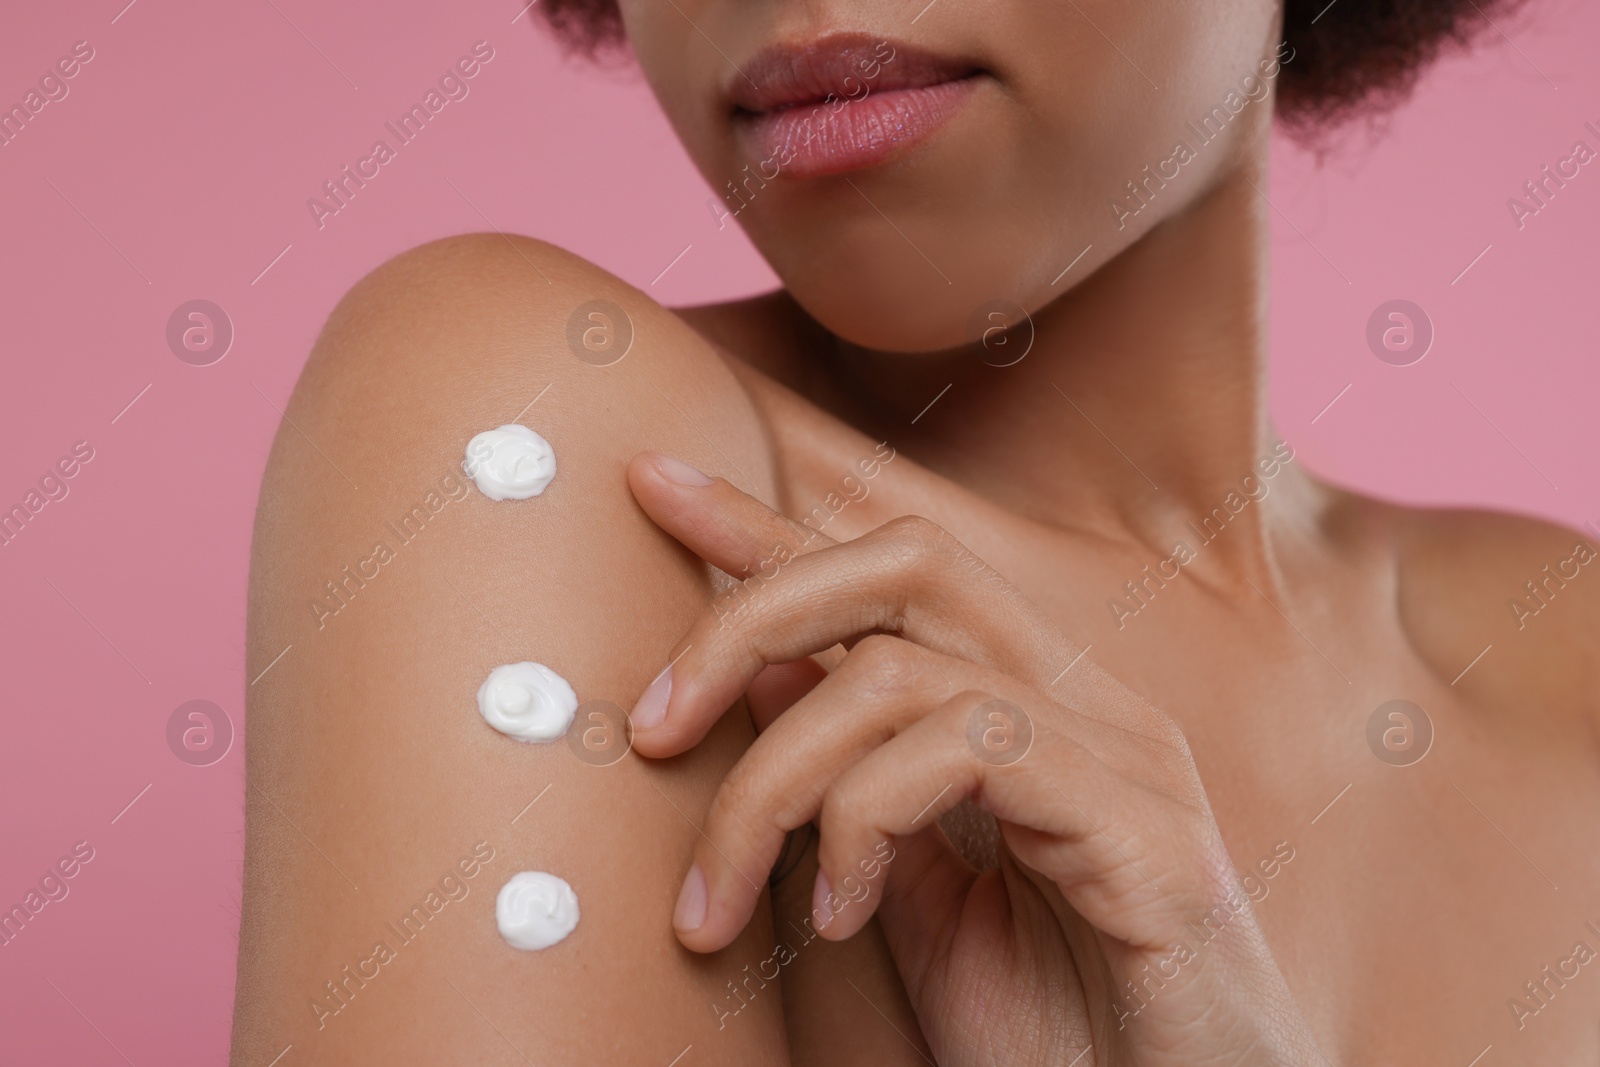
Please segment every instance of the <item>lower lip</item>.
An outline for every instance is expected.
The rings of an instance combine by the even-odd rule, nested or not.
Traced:
[[[789,177],[812,178],[838,174],[880,165],[931,136],[962,107],[978,83],[976,76],[923,87],[872,92],[857,100],[841,99],[831,105],[820,102],[739,118],[745,140],[761,161],[762,178],[777,177],[771,170]]]

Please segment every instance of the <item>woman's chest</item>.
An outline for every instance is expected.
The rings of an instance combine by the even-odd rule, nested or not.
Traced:
[[[1202,567],[1146,568],[1124,550],[1102,549],[1086,538],[1047,538],[926,475],[888,443],[841,434],[786,462],[787,511],[832,539],[847,540],[901,514],[920,514],[944,526],[1025,592],[1094,661],[1176,720],[1185,731],[1223,836],[1285,974],[1333,1063],[1600,1063],[1600,752],[1593,737],[1558,723],[1530,721],[1523,708],[1473,706],[1418,659],[1397,622],[1386,582],[1359,566],[1284,585],[1233,581]]]
[[[1529,719],[1521,707],[1476,707],[1420,662],[1383,612],[1348,590],[1326,592],[1326,611],[1284,602],[1256,614],[1203,605],[1186,612],[1183,589],[1166,589],[1138,620],[1149,633],[1120,646],[1109,623],[1093,643],[1102,664],[1176,719],[1185,731],[1219,825],[1281,966],[1334,1062],[1467,1064],[1493,1046],[1479,1063],[1600,1063],[1600,754],[1592,736],[1567,724]]]

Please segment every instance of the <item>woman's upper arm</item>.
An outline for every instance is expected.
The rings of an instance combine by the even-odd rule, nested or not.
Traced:
[[[603,699],[628,710],[710,594],[705,568],[651,524],[630,498],[623,467],[638,449],[665,450],[771,500],[770,462],[751,406],[715,355],[672,315],[595,267],[536,242],[485,235],[439,242],[399,257],[360,283],[332,315],[286,411],[263,486],[252,560],[249,630],[247,845],[233,1062],[264,1065],[290,1045],[283,1067],[312,1062],[670,1062],[690,1045],[684,1064],[784,1062],[781,998],[748,977],[773,950],[765,908],[738,943],[712,957],[679,947],[669,920],[698,825],[717,785],[751,738],[745,715],[729,715],[706,745],[680,759],[649,764],[631,755],[607,767],[582,761],[565,742],[523,743],[494,731],[477,712],[476,689],[494,666],[531,659],[561,674],[583,702]],[[461,473],[468,439],[515,419],[552,443],[558,472],[542,496],[491,501]],[[551,871],[575,887],[582,915],[575,932],[553,947],[532,953],[507,946],[495,928],[495,894],[520,870]],[[605,320],[593,320],[587,359],[569,345],[569,318],[593,299],[618,340],[626,317],[632,347],[609,366]],[[734,1020],[717,1015],[731,980],[751,1002]]]

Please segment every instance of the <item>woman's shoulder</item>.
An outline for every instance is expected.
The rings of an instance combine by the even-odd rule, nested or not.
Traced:
[[[710,796],[753,736],[745,717],[730,714],[698,749],[654,764],[626,754],[624,713],[661,669],[714,590],[709,569],[648,520],[629,492],[625,465],[640,450],[667,452],[771,500],[775,476],[759,415],[712,345],[647,296],[577,256],[529,238],[476,235],[435,242],[397,256],[360,281],[330,315],[290,401],[265,474],[252,551],[247,661],[248,823],[235,1036],[237,1062],[265,1062],[286,1043],[336,1058],[490,1059],[503,1038],[471,1011],[474,1006],[528,1057],[559,1062],[650,1058],[714,1039],[714,1005],[741,964],[770,952],[771,923],[759,917],[726,955],[698,958],[678,946],[669,919]],[[540,664],[571,685],[580,726],[548,743],[526,743],[492,728],[478,696],[492,670],[525,662]],[[509,947],[496,931],[496,892],[515,871],[551,871],[574,887],[584,916],[570,943],[532,954]],[[783,1046],[779,1000],[770,997],[717,1041],[740,1062],[779,1062]],[[501,485],[462,465],[474,436],[515,424],[539,478],[509,462]],[[413,912],[429,931],[419,947],[394,925]],[[555,463],[552,472],[528,430],[547,441]],[[586,1025],[598,1017],[631,1019],[625,1028]]]
[[[1396,563],[1396,596],[1402,621],[1415,646],[1441,678],[1469,698],[1498,707],[1600,723],[1600,536],[1545,520],[1487,509],[1402,507],[1368,501],[1366,506],[1381,514],[1392,534]]]
[[[536,238],[496,233],[451,236],[409,250],[385,262],[356,283],[333,310],[302,373],[290,411],[334,409],[366,438],[371,431],[374,460],[389,434],[416,441],[443,427],[527,418],[557,445],[553,434],[568,438],[570,448],[626,460],[625,450],[663,435],[697,443],[696,456],[764,496],[773,490],[770,452],[757,409],[715,346],[651,297],[583,258]]]

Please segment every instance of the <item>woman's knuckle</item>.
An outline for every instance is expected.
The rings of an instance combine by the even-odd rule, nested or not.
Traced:
[[[901,537],[914,538],[930,536],[937,532],[942,532],[942,528],[930,520],[920,515],[907,514],[893,518],[883,525],[883,529]]]
[[[921,659],[906,640],[885,634],[871,634],[857,643],[848,660],[860,684],[868,685],[877,693],[889,693],[916,686],[921,672]]]
[[[937,524],[921,516],[906,515],[895,518],[880,528],[884,539],[891,545],[902,562],[912,564],[945,557],[949,551],[949,544],[956,540]]]
[[[871,667],[888,667],[898,662],[903,654],[904,639],[886,634],[878,633],[868,635],[857,642],[852,653],[861,665]]]

